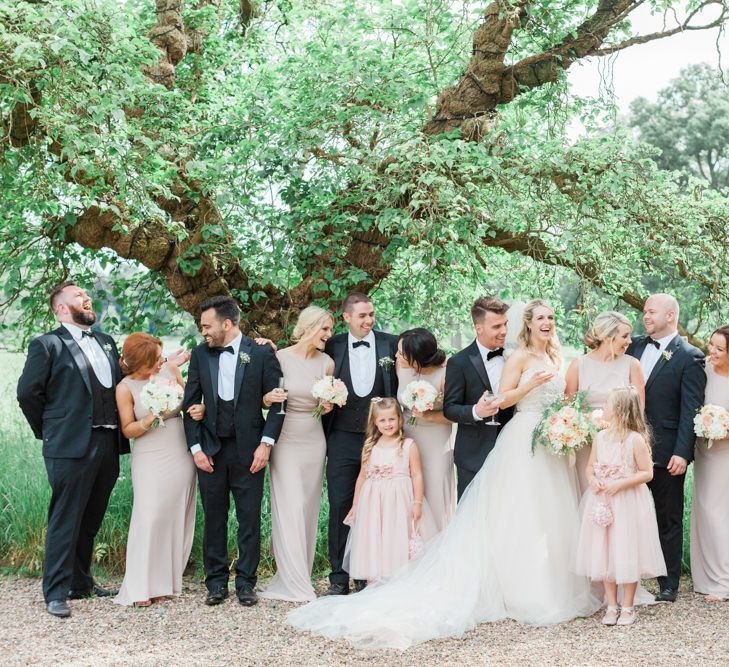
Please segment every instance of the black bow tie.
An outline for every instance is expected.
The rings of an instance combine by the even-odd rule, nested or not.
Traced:
[[[219,355],[227,352],[233,354],[234,354],[234,350],[233,346],[228,346],[224,347],[212,348],[212,351],[218,354]]]
[[[487,361],[490,360],[495,357],[502,356],[503,356],[504,350],[503,348],[498,348],[498,349],[491,351],[490,350],[487,354]]]
[[[359,340],[361,341],[357,341],[352,344],[353,349],[355,349],[361,346],[366,346],[367,348],[371,347],[369,342],[364,340]]]
[[[655,346],[655,348],[660,350],[661,345],[658,341],[648,336],[648,340],[646,344]]]
[[[94,338],[93,332],[84,330],[84,331],[81,332],[82,339],[86,337],[90,338]]]

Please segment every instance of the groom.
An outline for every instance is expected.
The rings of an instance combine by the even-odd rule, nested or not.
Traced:
[[[238,601],[245,606],[253,606],[259,601],[254,589],[257,579],[256,573],[260,557],[260,520],[265,471],[271,450],[281,431],[283,419],[279,409],[271,409],[264,421],[262,409],[264,395],[278,387],[282,373],[278,360],[269,346],[255,344],[239,330],[240,312],[234,299],[217,295],[200,304],[200,330],[206,342],[196,347],[192,353],[184,398],[184,422],[187,442],[198,470],[199,485],[205,520],[203,555],[208,594],[204,603],[211,606],[221,604],[228,596],[229,562],[227,542],[228,510],[232,492],[238,523],[238,555],[235,584]],[[202,397],[207,407],[203,421],[194,421],[187,412],[189,407],[200,402]]]
[[[481,468],[486,458],[493,448],[500,429],[512,416],[513,408],[499,411],[496,403],[485,397],[485,390],[497,394],[504,365],[503,351],[507,332],[507,304],[494,297],[481,297],[474,302],[470,313],[477,333],[473,343],[449,359],[446,368],[443,411],[446,418],[458,424],[454,450],[454,458],[457,471],[457,491],[459,500],[467,487]],[[495,415],[500,426],[488,425],[488,418]]]
[[[118,352],[113,339],[104,333],[90,331],[97,318],[87,293],[73,282],[66,282],[55,288],[50,295],[50,307],[61,326],[30,342],[27,359],[17,387],[18,402],[34,434],[43,444],[43,452],[51,493],[45,542],[43,572],[43,591],[47,612],[62,619],[71,615],[67,600],[95,596],[109,596],[111,592],[97,585],[91,574],[93,542],[100,527],[119,472],[119,454],[129,453],[129,443],[120,431],[114,391],[121,378]]]
[[[706,381],[703,353],[678,335],[679,306],[675,298],[667,294],[654,294],[645,301],[643,322],[648,335],[635,338],[626,352],[639,360],[646,380],[645,391],[645,413],[652,430],[654,467],[653,478],[649,484],[654,500],[661,545],[667,569],[667,576],[657,578],[660,590],[655,601],[672,602],[676,600],[681,570],[683,539],[683,508],[685,475],[688,464],[693,458],[695,437],[693,419],[697,411],[703,404]]]
[[[356,481],[361,467],[361,453],[364,442],[370,402],[373,397],[393,397],[397,395],[398,384],[395,369],[395,358],[397,351],[397,336],[374,330],[375,316],[373,303],[367,295],[353,292],[347,296],[342,305],[343,318],[348,326],[348,332],[332,337],[326,344],[326,351],[335,361],[334,377],[341,379],[347,385],[348,395],[346,406],[335,407],[326,420],[327,456],[326,473],[330,508],[328,542],[331,567],[330,586],[325,595],[345,595],[349,593],[349,575],[343,568],[344,552],[349,529],[343,522],[352,505]],[[355,590],[361,590],[366,582],[355,581]]]

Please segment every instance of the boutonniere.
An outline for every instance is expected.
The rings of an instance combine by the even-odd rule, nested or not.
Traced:
[[[244,352],[240,352],[239,355],[240,365],[241,367],[249,363],[250,363],[251,360],[250,355]]]
[[[380,367],[386,370],[394,366],[394,361],[390,356],[381,357],[378,361]]]
[[[671,359],[673,355],[673,351],[663,350],[662,355],[663,359],[667,362]]]
[[[102,347],[103,347],[104,352],[108,355],[111,354],[112,348],[111,344],[107,343],[104,343]]]

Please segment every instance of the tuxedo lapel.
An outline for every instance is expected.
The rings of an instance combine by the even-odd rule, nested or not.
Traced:
[[[668,352],[671,356],[677,352],[681,344],[681,339],[678,333],[661,354],[646,382],[645,390],[648,391],[658,375],[668,362],[665,356]]]
[[[469,352],[469,360],[474,367],[485,387],[490,391],[492,390],[489,378],[480,352],[476,343],[474,341]]]
[[[70,332],[65,327],[61,327],[54,332],[58,335],[69,351],[82,377],[89,394],[92,393],[91,383],[86,358]]]
[[[240,393],[240,389],[248,363],[243,363],[240,357],[243,355],[247,355],[249,360],[251,359],[251,340],[244,337],[241,341],[238,358],[236,361],[236,367],[234,385],[234,404],[236,407]]]
[[[378,336],[378,332],[375,332],[375,355],[376,359],[375,363],[377,364],[376,371],[382,373],[384,388],[384,395],[387,397],[391,396],[391,380],[389,368],[386,368],[380,365],[379,360],[390,355],[390,349],[387,341]]]
[[[348,338],[345,334],[343,338],[337,341],[334,353],[335,366],[334,377],[338,378],[341,376],[341,372],[345,357],[348,350]]]
[[[208,359],[208,368],[210,375],[210,381],[212,388],[212,394],[214,402],[217,406],[218,394],[218,385],[219,363],[219,355],[213,352],[208,348],[206,352]]]
[[[116,385],[118,381],[116,369],[117,369],[118,365],[116,358],[112,355],[112,347],[110,343],[104,341],[104,339],[98,334],[94,334],[96,341],[100,345],[105,356],[109,362],[111,370],[112,382],[112,386]]]

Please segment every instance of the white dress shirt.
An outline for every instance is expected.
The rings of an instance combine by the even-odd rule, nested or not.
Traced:
[[[356,348],[353,347],[354,343],[359,341],[350,333],[348,333],[348,350],[351,380],[354,391],[358,396],[363,397],[368,395],[372,390],[375,381],[377,368],[376,347],[376,341],[374,331],[370,331],[370,333],[362,340],[370,344],[368,348],[366,345],[361,345]]]
[[[660,339],[655,339],[659,344],[661,348],[657,348],[649,342],[646,346],[640,359],[640,364],[642,368],[645,379],[647,381],[661,355],[676,336],[676,332]]]
[[[70,333],[92,367],[92,369],[102,386],[109,389],[112,385],[112,374],[111,365],[108,357],[95,337],[83,336],[83,332],[87,330],[70,323],[63,323],[63,325]]]
[[[233,353],[226,351],[220,353],[218,365],[218,396],[221,400],[228,401],[234,400],[235,392],[235,379],[238,363],[240,363],[239,355],[242,338],[242,334],[238,334],[233,340],[228,343],[225,347],[229,346],[233,348]],[[202,449],[199,443],[190,446],[190,451],[193,456]],[[276,441],[267,436],[262,436],[260,441],[273,446]],[[276,406],[272,406],[272,410]]]
[[[488,360],[488,353],[495,351],[486,347],[476,340],[477,346],[482,358],[491,386],[491,390],[493,394],[498,393],[499,389],[500,381],[504,366],[505,361],[503,355],[493,357]],[[476,414],[476,405],[474,405],[472,411],[475,421],[480,421],[484,419]]]

